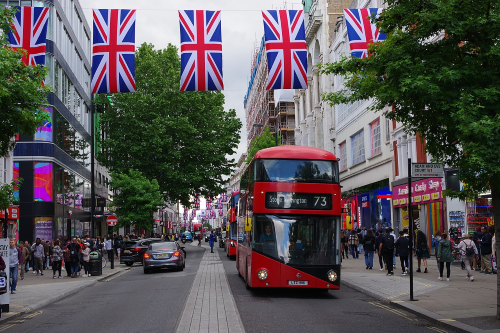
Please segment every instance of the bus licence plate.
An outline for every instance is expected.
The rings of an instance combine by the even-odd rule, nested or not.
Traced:
[[[290,285],[308,285],[308,281],[299,281],[289,280],[288,283]]]

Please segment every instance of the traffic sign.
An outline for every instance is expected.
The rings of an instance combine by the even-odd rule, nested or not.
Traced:
[[[107,224],[110,226],[116,226],[116,225],[118,221],[118,219],[116,215],[109,215],[106,220]]]
[[[443,178],[444,174],[443,168],[442,164],[436,163],[412,163],[411,172],[411,177],[426,178]]]

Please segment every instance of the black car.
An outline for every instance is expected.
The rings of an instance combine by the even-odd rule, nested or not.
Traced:
[[[182,271],[185,267],[185,254],[184,247],[179,246],[178,242],[172,242],[165,241],[161,242],[155,242],[150,244],[147,250],[144,254],[143,261],[144,274],[148,274],[151,269],[162,269],[160,268],[174,269]]]
[[[148,238],[146,239],[140,239],[125,241],[123,245],[121,250],[120,261],[121,264],[125,264],[128,266],[132,266],[136,262],[141,262],[142,264],[144,254],[147,250],[149,245],[155,242],[163,241],[158,238]]]

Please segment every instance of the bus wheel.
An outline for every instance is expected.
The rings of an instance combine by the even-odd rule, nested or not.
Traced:
[[[248,281],[248,272],[246,272],[246,282],[245,280],[246,286],[245,286],[247,291],[248,289],[249,291],[253,289],[253,288],[249,286]]]

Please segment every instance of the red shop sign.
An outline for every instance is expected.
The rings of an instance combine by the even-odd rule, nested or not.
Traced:
[[[8,219],[10,219],[14,220],[19,219],[20,214],[20,210],[19,207],[15,207],[13,206],[8,208]],[[5,210],[0,210],[0,218],[5,219]]]

